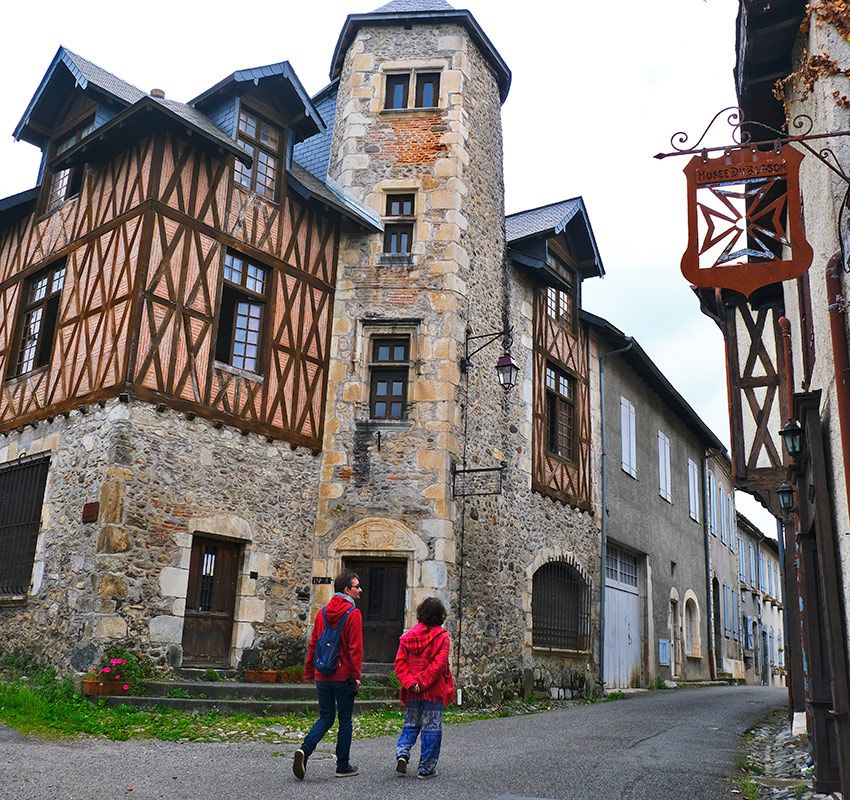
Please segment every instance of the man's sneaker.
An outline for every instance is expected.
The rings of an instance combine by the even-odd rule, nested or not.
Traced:
[[[416,776],[420,779],[426,779],[436,777],[438,772],[434,769],[428,772],[421,772]]]
[[[303,780],[305,776],[307,757],[303,749],[299,749],[295,751],[293,762],[293,773],[299,780]]]
[[[359,774],[359,769],[355,766],[350,764],[345,766],[337,766],[335,777],[347,777],[354,776]]]
[[[408,758],[402,756],[397,757],[396,772],[400,775],[405,775],[407,771],[408,762]]]

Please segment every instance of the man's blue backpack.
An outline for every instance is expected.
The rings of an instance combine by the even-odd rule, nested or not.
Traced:
[[[322,608],[324,627],[318,638],[314,651],[313,662],[315,670],[324,675],[333,675],[338,667],[342,629],[350,613],[355,609],[352,605],[344,614],[336,627],[330,626],[327,616],[326,608]]]

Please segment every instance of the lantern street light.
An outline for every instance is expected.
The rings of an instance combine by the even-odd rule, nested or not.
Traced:
[[[512,327],[504,330],[474,336],[467,334],[465,340],[465,353],[460,363],[461,372],[466,373],[471,365],[473,356],[501,337],[503,341],[504,351],[495,364],[499,384],[507,391],[517,384],[519,368],[511,356],[512,336]],[[483,339],[484,341],[470,350],[470,342],[478,342]]]
[[[802,429],[798,422],[793,419],[789,419],[788,421],[779,432],[789,456],[796,458],[800,453],[802,449]]]
[[[776,491],[779,504],[781,510],[787,512],[792,510],[794,499],[794,490],[787,482],[783,482]]]

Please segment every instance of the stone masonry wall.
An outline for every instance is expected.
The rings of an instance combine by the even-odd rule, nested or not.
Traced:
[[[242,543],[230,666],[236,666],[247,649],[277,663],[302,659],[309,593],[310,551],[319,459],[303,449],[293,451],[288,444],[266,440],[168,410],[158,414],[148,403],[114,401],[101,408],[95,405],[9,435],[0,448],[0,463],[15,459],[21,453],[51,452],[51,459],[34,568],[32,592],[25,605],[0,607],[0,637],[7,645],[50,654],[51,664],[86,670],[110,644],[123,643],[161,664],[179,665],[192,533],[198,532]],[[83,503],[100,501],[99,519],[95,523],[81,524]]]

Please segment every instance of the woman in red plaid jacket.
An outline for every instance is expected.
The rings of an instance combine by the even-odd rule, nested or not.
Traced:
[[[428,597],[417,608],[418,623],[400,638],[400,644],[394,663],[395,673],[401,683],[401,702],[405,706],[404,725],[396,746],[396,771],[401,775],[406,774],[412,748],[421,732],[421,749],[418,767],[418,778],[435,777],[442,736],[443,708],[455,700],[454,684],[449,665],[450,639],[448,632],[442,626],[447,614],[446,608],[437,597]]]

